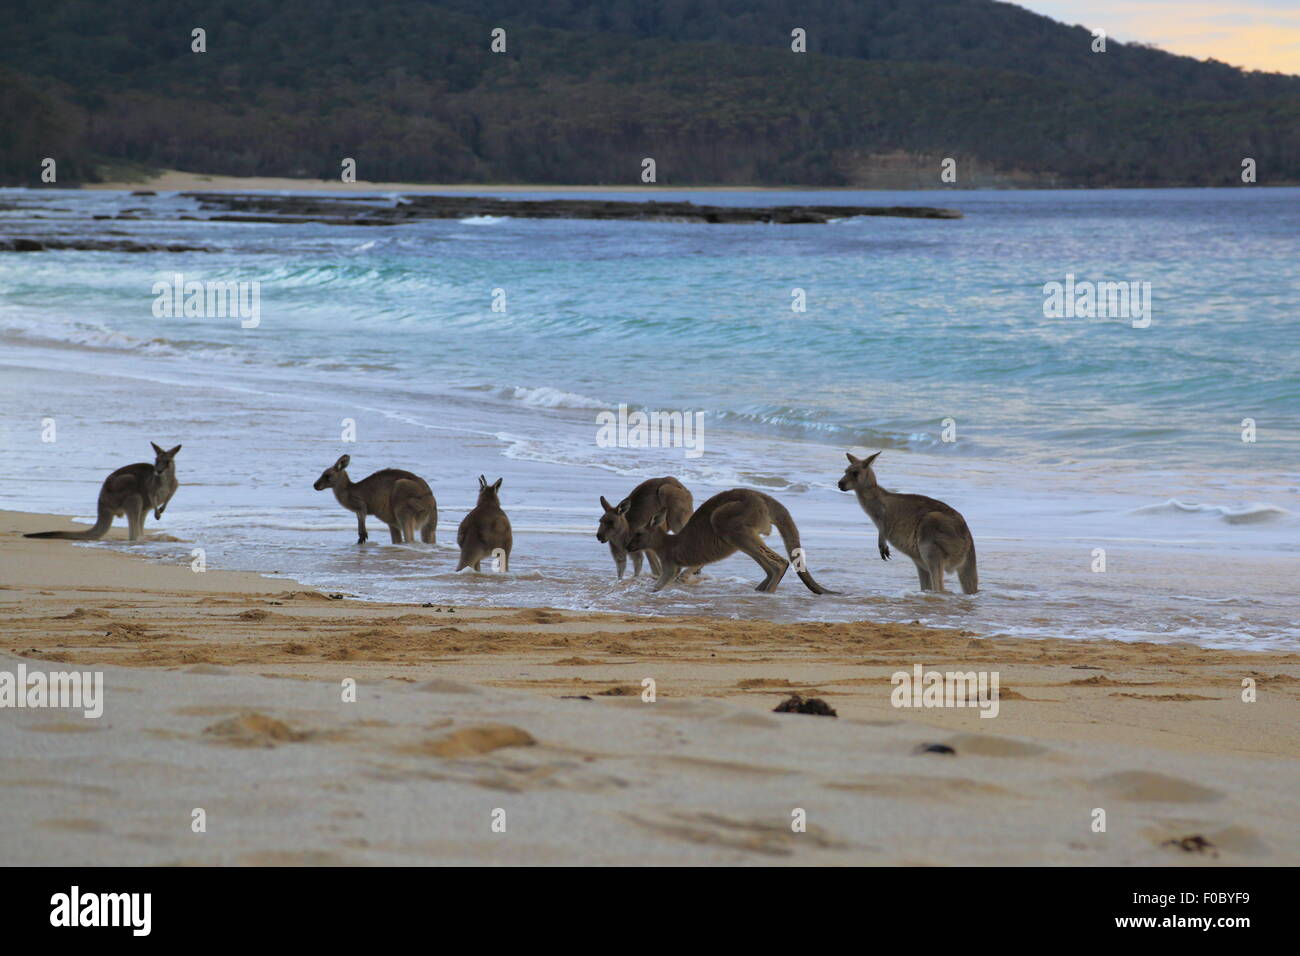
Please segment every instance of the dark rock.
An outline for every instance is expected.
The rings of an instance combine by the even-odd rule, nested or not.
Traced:
[[[805,698],[797,694],[792,694],[789,698],[777,705],[772,712],[783,713],[795,713],[834,717],[838,717],[836,711],[820,698]]]
[[[919,754],[930,753],[944,755],[956,755],[955,749],[945,744],[932,743],[930,744],[922,744],[917,747],[915,752]]]
[[[860,216],[883,216],[938,219],[962,218],[959,211],[932,207],[788,206],[760,207],[705,206],[683,201],[673,202],[575,199],[525,200],[488,197],[417,194],[400,197],[396,204],[389,198],[369,196],[310,197],[194,192],[181,195],[198,201],[201,208],[218,214],[208,218],[221,221],[388,225],[415,219],[459,219],[477,216],[552,219],[587,219],[637,221],[669,221],[720,224],[770,223],[775,224],[824,224],[832,220]]]
[[[1218,857],[1217,848],[1201,834],[1195,834],[1186,837],[1170,839],[1160,845],[1165,846],[1171,846],[1189,853],[1208,853],[1213,856]]]

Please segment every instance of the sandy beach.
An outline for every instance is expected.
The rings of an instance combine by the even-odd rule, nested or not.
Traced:
[[[321,179],[286,177],[248,177],[200,174],[176,170],[163,170],[149,177],[84,184],[86,189],[123,191],[246,192],[269,191],[361,193],[389,192],[412,193],[459,193],[474,194],[506,192],[539,193],[605,192],[612,193],[630,193],[666,189],[676,192],[740,192],[771,191],[759,186],[696,186],[647,183],[622,185],[484,184],[443,184],[359,181],[347,183],[337,179]],[[811,188],[807,191],[836,191]]]
[[[105,547],[22,539],[25,531],[72,526],[54,516],[4,512],[0,514],[0,576],[6,625],[0,638],[0,669],[103,671],[105,711],[98,720],[70,710],[12,709],[0,713],[0,862],[7,864],[853,864],[1280,865],[1300,863],[1299,655],[1095,640],[976,638],[968,632],[872,622],[805,624],[354,602],[252,574],[161,565]],[[1000,708],[992,720],[972,708],[892,707],[892,673],[927,669],[997,672]],[[823,699],[839,717],[771,712],[790,693]],[[645,679],[654,681],[655,701],[642,699]],[[1242,701],[1245,681],[1253,682],[1257,700]]]

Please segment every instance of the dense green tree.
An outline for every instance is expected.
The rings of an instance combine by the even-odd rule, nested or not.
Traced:
[[[636,181],[642,156],[654,156],[665,184],[849,185],[865,181],[884,157],[907,153],[917,175],[937,182],[938,158],[954,156],[960,168],[1024,174],[1036,182],[1090,185],[1238,183],[1242,157],[1259,161],[1262,182],[1300,182],[1300,77],[1257,73],[1111,41],[1106,54],[1092,54],[1088,32],[991,0],[376,0],[10,0],[0,59],[11,72],[0,76],[0,182],[35,182],[42,157],[59,154],[61,183],[89,175],[97,162],[120,161],[221,174],[336,176],[342,156],[356,157],[363,179],[459,182],[627,183]],[[808,30],[808,54],[789,52],[790,29]],[[508,30],[507,53],[489,51],[490,30]],[[207,30],[207,53],[191,52],[191,30]]]

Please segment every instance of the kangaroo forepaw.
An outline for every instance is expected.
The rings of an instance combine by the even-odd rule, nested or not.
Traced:
[[[882,560],[889,560],[891,556],[890,548],[886,545],[882,545],[879,550]]]

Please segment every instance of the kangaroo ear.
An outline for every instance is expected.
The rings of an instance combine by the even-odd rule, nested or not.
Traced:
[[[603,495],[600,498],[600,502],[604,511],[611,512],[615,510],[608,502]]]
[[[335,469],[346,469],[350,463],[350,456],[345,454],[338,459],[335,465]]]
[[[167,452],[168,456],[174,457],[181,449],[182,446],[178,444],[178,445],[171,449]]]
[[[487,483],[484,475],[479,475],[479,486],[481,490],[487,487]]]
[[[879,451],[874,454],[869,456],[864,463],[869,466],[877,459],[881,453]]]
[[[165,454],[164,450],[155,443],[151,441],[151,446],[155,452],[156,455],[161,456]]]
[[[855,465],[860,463],[861,459],[857,458],[851,453],[846,452],[846,458],[848,459],[849,463]]]
[[[630,498],[624,500],[617,506],[616,510],[618,514],[626,515],[630,508],[631,503]]]
[[[499,492],[503,482],[503,478],[498,478],[496,482],[491,486],[494,492]]]

